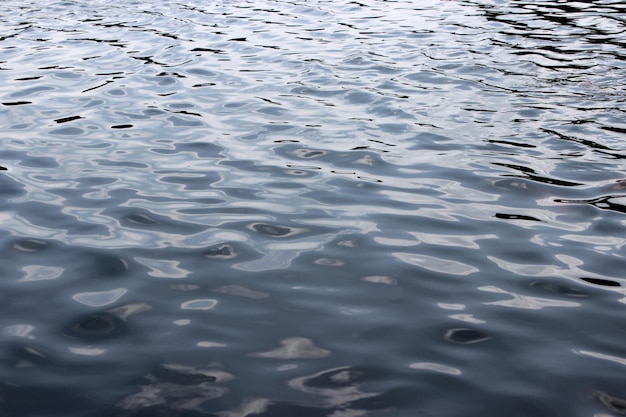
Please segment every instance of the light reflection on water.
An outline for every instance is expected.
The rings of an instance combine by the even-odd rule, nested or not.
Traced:
[[[408,2],[157,2],[48,1],[6,2],[0,6],[0,126],[0,231],[2,288],[0,414],[26,416],[198,416],[297,415],[326,416],[405,415],[443,416],[458,415],[616,415],[624,411],[622,327],[626,199],[624,174],[625,8],[621,1],[550,2],[471,0]]]

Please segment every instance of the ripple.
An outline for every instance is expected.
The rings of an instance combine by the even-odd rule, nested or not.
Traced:
[[[249,226],[251,229],[270,237],[276,238],[280,238],[289,237],[298,234],[303,233],[307,229],[293,228],[285,226],[267,224],[259,223],[254,223]]]
[[[211,310],[217,305],[218,301],[214,299],[196,299],[198,300],[193,300],[185,302],[181,304],[181,308],[185,310]]]
[[[479,269],[470,265],[461,262],[438,258],[426,255],[399,252],[392,255],[408,264],[414,265],[436,272],[447,273],[457,275],[467,275],[479,272]]]
[[[473,344],[483,342],[487,340],[491,339],[491,336],[481,331],[465,328],[458,328],[456,329],[451,329],[446,332],[444,336],[445,339],[458,344]]]
[[[46,86],[36,86],[38,87],[33,87],[24,89],[14,93],[10,94],[9,97],[24,97],[28,96],[35,95],[43,91],[55,90],[55,88],[54,87]]]
[[[612,396],[606,393],[602,392],[597,392],[593,395],[600,400],[610,411],[615,412],[622,414],[626,413],[626,399],[620,397]]]
[[[117,301],[127,293],[127,289],[123,288],[119,288],[107,291],[93,292],[89,292],[74,294],[72,297],[75,301],[93,307],[99,307],[111,304]]]
[[[254,290],[243,286],[237,285],[227,285],[216,288],[214,291],[221,293],[253,299],[262,299],[269,298],[270,294],[263,292]]]
[[[460,369],[449,366],[441,364],[426,362],[416,362],[410,364],[410,368],[418,370],[432,371],[434,372],[451,375],[461,375],[462,373]]]
[[[51,266],[39,265],[30,265],[26,266],[22,266],[21,271],[25,274],[19,281],[23,282],[36,281],[49,280],[58,278],[64,273],[64,268]]]
[[[1,329],[8,347],[0,352],[2,415],[78,416],[96,407],[102,415],[309,415],[360,416],[374,414],[425,415],[510,414],[514,416],[620,412],[621,347],[625,234],[624,43],[626,8],[619,0],[589,2],[468,0],[409,2],[344,1],[166,2],[109,3],[7,0],[3,5],[0,113],[4,125],[0,164]]]
[[[135,260],[151,269],[147,274],[156,278],[178,279],[185,278],[193,272],[180,267],[180,261],[155,259],[140,257],[135,257]]]
[[[146,412],[151,413],[155,412],[168,414],[180,411],[187,411],[196,409],[209,400],[222,397],[229,392],[227,388],[218,384],[233,379],[233,375],[223,371],[197,368],[176,364],[165,364],[155,370],[154,374],[149,374],[145,376],[146,384],[141,386],[139,392],[126,396],[117,404],[120,409],[129,411],[142,413]]]
[[[343,407],[360,400],[376,397],[379,393],[365,392],[360,389],[361,382],[363,378],[363,373],[356,369],[348,367],[338,367],[321,371],[314,374],[289,380],[289,386],[296,390],[321,398],[329,405],[335,407],[343,405]]]
[[[494,305],[518,309],[539,310],[549,307],[562,307],[569,308],[578,307],[582,304],[576,302],[545,298],[528,296],[520,294],[513,293],[494,286],[488,286],[484,287],[480,287],[479,290],[492,293],[501,294],[505,294],[511,297],[510,299],[484,303],[488,305]]]
[[[209,249],[205,252],[205,256],[211,259],[230,259],[234,258],[238,256],[238,252],[236,248],[231,245],[221,245],[216,247]]]

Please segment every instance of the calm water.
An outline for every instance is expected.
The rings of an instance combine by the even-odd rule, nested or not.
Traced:
[[[9,1],[0,3],[0,278],[0,416],[47,417],[216,416],[220,417],[499,416],[617,416],[626,414],[626,171],[626,5],[622,0],[575,1],[476,0],[152,1]]]

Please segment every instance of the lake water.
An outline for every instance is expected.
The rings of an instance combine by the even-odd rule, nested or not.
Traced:
[[[8,1],[0,3],[0,397],[0,417],[188,417],[531,416],[604,417],[626,415],[626,134],[626,4],[620,0],[577,1],[485,0],[142,1]]]

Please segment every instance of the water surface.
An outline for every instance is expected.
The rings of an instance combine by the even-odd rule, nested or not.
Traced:
[[[626,122],[626,5],[615,0],[577,2],[504,0],[352,1],[131,1],[9,1],[0,4],[0,248],[0,415],[28,417],[235,416],[619,416],[626,408],[624,331],[626,218]]]

